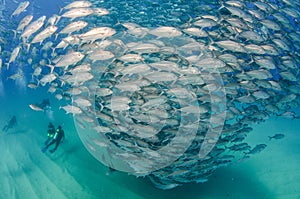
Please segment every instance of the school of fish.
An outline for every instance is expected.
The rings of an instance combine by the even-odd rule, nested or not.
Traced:
[[[232,0],[212,1],[202,4],[195,0],[184,3],[180,1],[157,3],[160,1],[145,1],[140,8],[136,8],[133,0],[119,3],[96,1],[78,0],[66,5],[57,13],[48,18],[44,15],[38,16],[26,13],[26,8],[31,6],[29,1],[21,2],[11,14],[11,18],[18,22],[10,26],[14,28],[8,36],[0,38],[1,49],[0,69],[12,72],[7,78],[15,80],[26,79],[25,66],[30,68],[30,77],[27,81],[27,85],[31,90],[43,86],[65,105],[59,107],[67,113],[73,114],[80,138],[90,153],[107,166],[138,176],[147,176],[159,189],[170,189],[189,182],[204,183],[216,169],[244,160],[265,149],[267,145],[262,143],[252,146],[243,141],[252,130],[252,125],[263,122],[273,116],[297,118],[290,109],[299,107],[300,97],[300,0]],[[285,135],[279,134],[268,138],[281,139]],[[1,33],[5,32],[5,25],[1,22]],[[153,17],[146,15],[150,10]],[[39,111],[36,107],[30,106],[34,110]],[[197,11],[189,15],[192,9]]]

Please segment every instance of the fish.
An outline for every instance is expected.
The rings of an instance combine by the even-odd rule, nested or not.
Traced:
[[[29,6],[30,2],[28,1],[23,1],[25,2],[20,2],[18,6],[11,15],[11,18],[13,16],[17,16],[21,13]]]
[[[137,54],[126,54],[118,58],[120,60],[124,62],[125,62],[135,63],[143,61],[144,59],[141,55]]]
[[[83,72],[81,73],[76,73],[72,75],[68,76],[61,77],[62,80],[66,82],[75,87],[79,86],[88,81],[92,79],[93,79],[94,76],[91,73],[87,72]]]
[[[92,3],[88,1],[82,0],[78,0],[73,2],[71,3],[70,3],[62,8],[63,9],[67,9],[80,8],[91,7],[92,5]]]
[[[29,106],[32,110],[37,111],[44,112],[44,109],[43,109],[38,106],[33,104],[29,104]]]
[[[19,70],[18,72],[6,78],[9,79],[16,80],[24,77],[22,70],[21,73]]]
[[[266,53],[266,52],[261,46],[254,44],[247,44],[249,45],[245,45],[244,48],[248,53],[254,54],[265,55]]]
[[[249,28],[249,26],[244,22],[240,19],[239,18],[231,17],[229,18],[225,18],[224,20],[229,23],[229,24],[233,26],[244,30],[248,30]]]
[[[16,30],[15,34],[16,36],[16,32],[21,31],[23,31],[26,26],[32,21],[33,17],[33,15],[28,15],[24,17],[19,23]],[[14,37],[15,39],[15,36]]]
[[[74,32],[78,31],[84,28],[88,25],[88,22],[87,22],[80,20],[79,21],[73,22],[69,24],[60,31],[59,34],[69,34],[69,35],[73,33]]]
[[[208,35],[208,33],[202,29],[201,29],[194,27],[190,27],[192,28],[187,28],[183,30],[183,32],[192,36],[201,37],[207,37]]]
[[[170,37],[177,37],[183,34],[182,33],[182,32],[176,28],[174,27],[166,26],[163,26],[159,27],[149,31],[149,34],[157,36],[158,38],[165,37],[169,38]]]
[[[120,72],[124,75],[130,75],[139,74],[141,75],[146,74],[151,71],[151,69],[149,65],[145,64],[141,63],[143,64],[130,64],[127,66],[121,69]]]
[[[87,63],[87,64],[76,65],[76,66],[68,71],[69,72],[73,74],[76,73],[88,72],[92,69],[90,64]]]
[[[214,27],[215,26],[219,24],[214,20],[209,18],[203,18],[205,19],[200,19],[194,22],[193,23],[194,26],[197,26],[201,28],[201,29]]]
[[[249,151],[248,152],[244,152],[244,154],[248,155],[249,154],[254,154],[259,153],[264,150],[267,146],[266,144],[259,144],[257,145]]]
[[[293,111],[288,111],[278,114],[276,114],[277,118],[279,115],[281,117],[290,118],[294,119],[297,118],[297,114]]]
[[[46,26],[50,25],[51,26],[55,26],[59,21],[61,17],[62,16],[56,15],[58,14],[53,14],[47,21]]]
[[[271,20],[267,19],[263,19],[265,20],[261,20],[260,23],[266,27],[273,30],[278,31],[282,30],[281,29],[281,26],[275,22]]]
[[[73,99],[73,101],[76,105],[77,103],[77,106],[82,107],[87,107],[92,106],[92,103],[87,99],[81,97],[77,97],[79,98]]]
[[[114,58],[115,56],[112,52],[103,50],[101,49],[97,49],[95,50],[90,52],[87,57],[88,58],[93,61],[92,62],[92,63],[100,60],[102,61],[104,60],[108,60]]]
[[[104,39],[111,36],[115,34],[116,32],[115,30],[109,27],[96,27],[86,32],[81,34],[78,36],[81,40],[82,45],[84,43],[90,42],[93,43],[95,41],[99,39]]]
[[[101,16],[108,15],[110,13],[109,10],[108,10],[104,8],[94,8],[93,10],[93,14],[97,16]]]
[[[63,38],[54,48],[54,52],[57,49],[61,48],[65,49],[66,48],[70,45],[72,46],[73,45],[79,44],[80,42],[80,38],[79,40],[78,36],[70,35],[70,36]]]
[[[262,36],[257,33],[253,31],[247,30],[243,31],[239,34],[239,37],[249,40],[251,40],[255,42],[263,42],[264,40]]]
[[[281,139],[282,139],[286,136],[285,135],[280,133],[281,134],[276,134],[272,136],[268,136],[269,140],[276,139],[276,140]]]
[[[36,43],[40,43],[40,44],[47,38],[54,34],[58,28],[58,27],[50,25],[51,26],[49,26],[42,31],[36,35],[35,36],[31,41],[30,44]]]
[[[231,40],[226,40],[222,41],[214,42],[216,45],[226,50],[229,50],[233,52],[246,52],[242,44],[239,43]]]
[[[10,58],[7,64],[7,71],[9,68],[10,63],[14,62],[18,56],[21,49],[21,46],[16,46],[18,47],[15,47],[11,54]]]
[[[68,115],[70,113],[74,115],[79,114],[83,113],[82,112],[82,111],[79,107],[70,105],[65,105],[67,106],[60,106],[59,109],[64,109]]]
[[[20,37],[25,41],[34,33],[38,31],[44,24],[44,22],[46,18],[45,14],[44,16],[42,16],[36,20],[32,22],[25,28]]]
[[[73,19],[80,17],[84,17],[92,14],[94,9],[86,7],[88,8],[77,8],[71,9],[62,14],[61,17],[70,18],[71,20],[75,20]]]
[[[150,81],[153,82],[173,82],[177,80],[178,78],[174,73],[166,72],[151,72],[153,73],[146,74],[144,77]]]
[[[42,68],[40,67],[36,67],[33,72],[34,73],[31,75],[36,77],[40,75],[42,71]]]
[[[195,63],[195,66],[200,70],[215,69],[225,67],[226,64],[223,61],[216,58],[203,58],[205,59],[200,59],[199,61]]]
[[[119,91],[124,92],[133,92],[137,91],[141,89],[138,81],[130,81],[126,82],[121,82],[114,87],[117,88]]]
[[[65,70],[69,67],[67,66],[74,65],[80,61],[85,57],[85,55],[79,52],[73,51],[75,52],[70,52],[62,57],[55,63],[55,67],[65,67]],[[52,69],[51,71],[53,71]]]
[[[32,82],[33,83],[28,83],[27,87],[32,89],[36,89],[38,86],[37,84]]]
[[[264,91],[256,91],[251,94],[257,99],[267,99],[271,96],[269,94]]]
[[[158,52],[160,51],[160,47],[154,44],[148,43],[141,43],[143,44],[138,44],[131,47],[130,46],[130,51],[131,51],[135,52],[139,54],[146,53],[153,53]]]
[[[45,75],[37,82],[40,84],[43,86],[44,86],[48,83],[50,83],[56,79],[58,77],[54,74],[52,73],[50,74]]]

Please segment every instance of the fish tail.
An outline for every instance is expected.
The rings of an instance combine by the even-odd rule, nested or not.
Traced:
[[[57,38],[59,34],[60,33],[56,33],[55,36],[55,40],[57,40]]]
[[[61,16],[57,16],[57,20],[55,21],[54,25],[57,25],[58,21],[59,22],[61,18]]]
[[[27,47],[27,52],[29,52],[30,48],[30,44],[29,43],[24,45],[28,46]]]
[[[61,14],[61,12],[62,12],[64,8],[60,6],[59,7],[59,14]]]
[[[221,5],[218,9],[219,10],[220,10],[224,8],[225,8],[224,2],[225,1],[221,0],[219,1]]]
[[[273,137],[269,136],[268,135],[269,141],[272,140]]]
[[[99,103],[100,107],[100,113],[102,111],[104,107],[102,103]]]
[[[14,34],[14,39],[16,39],[17,31],[16,30],[12,30]]]
[[[53,73],[54,69],[54,66],[49,64],[45,65],[48,66],[50,69],[51,70],[50,73]]]
[[[121,23],[119,19],[117,19],[117,23],[113,26],[117,26],[122,24]]]

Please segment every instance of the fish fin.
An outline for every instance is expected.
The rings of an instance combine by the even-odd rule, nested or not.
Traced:
[[[271,136],[269,136],[268,135],[269,141],[273,138]]]
[[[220,8],[217,9],[220,10],[224,8],[226,8],[224,4],[224,2],[225,1],[221,0],[219,1],[221,5]]]
[[[59,7],[59,14],[61,14],[61,12],[62,12],[64,8],[60,6]]]
[[[57,25],[58,21],[59,22],[61,18],[61,16],[57,16],[57,20],[55,21],[54,25]]]
[[[300,116],[294,116],[294,119],[300,119]]]
[[[30,44],[28,43],[29,44],[25,43],[24,44],[26,47],[27,45],[27,52],[29,52],[30,48]]]
[[[53,73],[55,66],[48,64],[46,66],[50,67],[50,71],[51,69],[50,73]]]
[[[105,107],[101,104],[103,103],[99,103],[100,107],[99,111],[100,109],[100,113],[103,109]]]
[[[12,30],[14,34],[14,39],[16,39],[17,31],[16,30]]]

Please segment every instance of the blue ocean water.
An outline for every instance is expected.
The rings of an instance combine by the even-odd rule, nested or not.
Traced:
[[[208,179],[207,183],[189,183],[170,190],[162,190],[155,188],[148,178],[138,177],[121,172],[109,172],[108,168],[95,159],[86,149],[77,133],[72,115],[66,114],[60,107],[66,103],[57,99],[49,92],[47,87],[39,87],[35,89],[30,89],[26,86],[31,78],[32,69],[27,61],[28,56],[21,56],[21,61],[24,73],[24,78],[15,80],[7,79],[7,77],[17,72],[19,65],[12,63],[9,70],[2,70],[1,74],[0,95],[0,127],[5,126],[8,120],[15,114],[17,121],[17,125],[6,133],[2,132],[1,137],[0,151],[2,152],[0,170],[1,180],[0,198],[130,198],[285,198],[300,198],[300,176],[298,169],[300,164],[299,129],[299,119],[272,116],[267,121],[253,125],[253,130],[244,141],[253,146],[259,143],[264,143],[268,145],[264,151],[230,166],[217,169]],[[99,24],[114,24],[128,22],[134,22],[146,27],[169,26],[179,26],[189,21],[193,17],[206,13],[207,9],[211,11],[216,8],[215,2],[195,1],[152,1],[97,1],[96,4],[110,10],[112,17],[103,19]],[[65,131],[66,139],[54,154],[47,153],[43,154],[40,150],[46,138],[47,126],[50,120],[56,125],[62,125]],[[30,1],[30,5],[26,10],[26,14],[32,14],[37,18],[43,15],[49,17],[58,12],[60,8],[71,2],[38,0]],[[1,1],[3,6],[1,24],[5,28],[14,30],[25,13],[17,17],[10,18],[10,15],[20,2],[8,1]],[[44,98],[49,98],[53,112],[51,116],[46,113],[33,111],[28,105],[41,102]],[[13,49],[18,41],[14,40],[1,45],[3,62],[10,58],[5,53]],[[278,133],[286,135],[283,139],[269,140],[268,137]],[[1,31],[1,38],[13,36],[13,31]],[[297,107],[292,110],[299,116],[300,111]],[[297,23],[294,28],[300,27]]]

